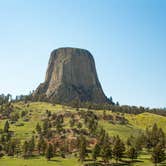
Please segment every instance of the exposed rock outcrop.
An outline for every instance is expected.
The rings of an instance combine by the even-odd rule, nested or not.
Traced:
[[[34,93],[34,96],[40,96],[45,95],[49,100],[54,101],[58,103],[68,103],[76,99],[78,99],[83,102],[87,102],[87,101],[95,103],[104,103],[108,102],[108,100],[104,94],[97,76],[95,65],[95,63],[93,57],[89,51],[83,49],[73,48],[61,48],[54,50],[51,54],[46,75],[45,82],[39,85],[39,86]]]

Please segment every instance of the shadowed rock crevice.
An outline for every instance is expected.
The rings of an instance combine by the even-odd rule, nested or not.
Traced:
[[[74,100],[78,99],[82,102],[102,103],[106,103],[109,101],[108,100],[104,94],[97,76],[97,74],[93,57],[89,51],[83,49],[73,48],[61,48],[54,50],[51,54],[46,74],[45,81],[45,82],[39,85],[39,86],[34,93],[34,96],[46,96],[48,100],[57,102],[58,103],[68,103]]]

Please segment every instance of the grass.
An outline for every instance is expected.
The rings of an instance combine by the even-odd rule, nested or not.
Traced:
[[[164,117],[159,115],[148,113],[141,113],[143,114],[136,115],[130,114],[126,114],[124,115],[126,119],[127,119],[129,123],[127,125],[113,124],[107,121],[101,120],[99,120],[99,125],[103,127],[109,134],[109,135],[114,136],[118,135],[124,140],[125,140],[131,135],[136,135],[140,133],[140,131],[146,130],[146,126],[151,127],[152,127],[155,122],[160,128],[161,126],[165,133],[166,131],[166,117]],[[24,110],[29,112],[28,113],[29,121],[27,122],[23,121],[23,118],[20,118],[17,123],[22,123],[25,125],[23,126],[17,126],[14,124],[10,125],[10,130],[14,132],[16,137],[20,139],[20,140],[24,140],[29,138],[33,135],[32,134],[35,129],[37,123],[41,123],[41,119],[46,110],[48,110],[52,112],[61,112],[67,110],[73,112],[77,111],[74,109],[69,107],[65,107],[61,105],[53,105],[48,103],[42,102],[38,102],[30,103],[28,107],[24,104],[20,102],[21,103],[13,103],[15,111],[20,112]],[[31,166],[35,164],[35,166],[80,166],[80,164],[77,160],[77,159],[73,157],[64,159],[58,157],[54,157],[52,161],[48,161],[43,157],[36,158],[32,158],[27,160],[25,160],[21,158],[16,158],[4,157],[0,159],[0,166]],[[148,154],[141,154],[138,159],[139,162],[134,163],[133,166],[151,166],[153,165],[151,161],[150,160],[150,155]],[[6,120],[0,120],[0,129],[3,129]],[[69,126],[69,118],[65,118],[65,127],[68,128]],[[97,114],[102,116],[103,110],[99,110],[94,112]],[[117,114],[110,111],[106,111],[107,114]],[[159,165],[162,166],[166,165],[166,163],[163,163]]]
[[[140,129],[145,130],[147,126],[148,127],[152,127],[155,122],[158,126],[159,127],[161,127],[166,134],[166,117],[150,113],[143,113],[138,115],[125,114],[125,116],[128,120],[130,125],[131,124],[134,127],[136,127]]]
[[[128,120],[129,124],[125,125],[115,124],[109,123],[108,121],[100,120],[99,122],[100,126],[101,126],[112,136],[120,135],[121,138],[125,140],[131,135],[138,135],[141,130],[145,130],[147,126],[150,127],[155,123],[160,127],[166,132],[166,118],[162,116],[154,114],[148,113],[144,113],[137,115],[129,114],[125,114],[125,118]],[[75,109],[68,107],[67,107],[60,105],[55,105],[55,106],[51,104],[43,102],[36,102],[30,103],[28,107],[24,104],[20,102],[21,103],[15,103],[14,106],[17,111],[19,110],[20,112],[24,110],[28,110],[29,111],[31,115],[29,116],[30,118],[28,122],[24,122],[22,118],[19,119],[17,123],[22,123],[25,125],[23,126],[16,126],[15,124],[11,125],[9,126],[11,126],[10,130],[14,131],[16,137],[22,140],[26,139],[31,137],[37,123],[41,123],[41,118],[43,113],[44,114],[46,110],[48,110],[52,112],[61,112],[66,110],[74,112],[76,110]],[[6,120],[0,120],[0,129],[3,129],[4,124]],[[94,111],[99,115],[100,115],[104,112],[101,110],[97,111]],[[69,119],[66,118],[66,127],[69,127]],[[107,111],[107,114],[117,114],[110,111]]]
[[[38,157],[27,159],[20,158],[8,157],[4,157],[0,159],[0,165],[5,166],[34,166],[32,165],[39,166],[80,166],[82,165],[76,158],[72,157],[66,158],[66,159],[58,157],[53,157],[51,161],[47,161],[44,157]],[[142,154],[131,164],[129,165],[131,166],[153,166],[152,162],[150,160],[150,155],[145,153],[146,154]],[[166,161],[164,162],[157,165],[159,166],[164,166],[166,165]],[[115,163],[115,161],[111,161],[111,163]],[[128,161],[130,160],[128,159],[126,160]],[[125,160],[127,159],[123,159]]]
[[[151,162],[150,158],[151,156],[147,154],[141,154],[138,158],[137,160],[138,162],[132,164],[132,166],[152,166],[155,165]],[[160,166],[166,166],[166,161],[164,162],[163,162],[157,165]]]
[[[131,125],[124,125],[116,124],[116,125],[102,120],[102,121],[99,122],[100,126],[101,126],[108,132],[110,136],[115,136],[119,135],[123,140],[126,140],[129,136],[135,134],[133,135],[137,135],[140,131],[140,129],[138,129],[138,128]]]
[[[27,159],[17,158],[3,157],[5,158],[0,159],[0,165],[5,166],[35,166],[33,165],[38,166],[79,166],[80,164],[77,160],[76,158],[69,158],[65,159],[59,158],[58,157],[52,158],[52,160],[51,161],[47,161],[44,157],[36,158]]]

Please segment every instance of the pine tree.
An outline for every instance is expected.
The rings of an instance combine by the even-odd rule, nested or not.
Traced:
[[[3,152],[2,154],[3,147],[0,143],[0,158],[3,157]]]
[[[131,141],[132,137],[129,137],[126,142],[127,146],[131,146],[132,144],[132,139]]]
[[[152,161],[155,165],[156,166],[157,166],[158,163],[160,163],[165,160],[165,156],[164,149],[161,144],[157,144],[156,147],[154,147],[152,154],[152,158],[151,156]]]
[[[58,133],[60,133],[63,129],[63,125],[62,127],[63,122],[63,118],[60,116],[59,116],[56,121],[56,128]]]
[[[28,155],[28,143],[29,142],[25,141],[22,148],[24,150],[22,150],[23,152],[23,156],[25,159]]]
[[[117,136],[114,143],[113,151],[113,155],[117,163],[119,159],[122,158],[123,154],[125,150],[125,145],[124,144],[119,137],[120,136]]]
[[[86,140],[84,136],[82,135],[81,134],[79,141],[79,159],[82,163],[85,159],[86,155]]]
[[[9,127],[9,123],[10,122],[6,121],[4,127],[4,132],[7,133],[8,133],[9,129],[10,125]]]
[[[3,149],[3,147],[0,143],[0,153]]]
[[[39,154],[43,154],[44,156],[47,146],[46,142],[43,137],[40,137],[38,141],[37,147]]]
[[[44,155],[46,151],[47,145],[46,141],[43,139],[42,146],[41,147],[41,151],[43,155]]]
[[[18,155],[20,141],[17,139],[14,139],[10,140],[7,144],[7,146],[6,151],[9,156],[14,156],[16,153]]]
[[[48,131],[49,127],[49,124],[47,120],[46,119],[43,123],[43,134],[46,135]]]
[[[101,156],[104,162],[104,163],[108,163],[109,161],[110,158],[111,160],[112,156],[112,152],[111,147],[106,144],[102,147],[101,152]]]
[[[40,127],[39,123],[37,123],[36,128],[37,133],[40,134],[41,134],[41,125]]]
[[[102,145],[105,139],[106,133],[106,131],[102,128],[101,127],[98,135],[98,140],[100,145]]]
[[[165,135],[162,129],[161,128],[159,129],[156,123],[155,123],[152,128],[152,130],[146,129],[146,138],[145,136],[146,140],[145,138],[146,142],[146,149],[147,147],[150,151],[151,148],[157,147],[156,146],[158,143],[164,147],[165,147]]]
[[[165,134],[161,128],[160,128],[158,132],[159,141],[160,145],[164,148],[166,145],[166,139]]]
[[[53,148],[52,144],[49,143],[46,151],[46,159],[49,160],[54,156]]]
[[[134,146],[137,152],[140,152],[142,149],[144,144],[145,138],[143,134],[138,135],[135,139],[135,141]]]
[[[70,123],[70,127],[73,127],[75,124],[75,120],[73,116],[72,116],[69,122]]]
[[[127,152],[128,157],[132,159],[132,160],[137,158],[138,154],[135,148],[134,147],[130,147],[128,151]]]
[[[155,123],[152,128],[151,137],[151,142],[153,147],[155,147],[157,144],[159,140],[158,136],[159,138],[158,131],[158,127],[156,123]]]
[[[34,137],[33,135],[32,137],[28,144],[28,153],[31,157],[32,156],[35,146],[35,142]]]
[[[100,153],[101,148],[100,147],[98,144],[96,144],[92,151],[92,158],[95,162]]]
[[[151,139],[151,135],[152,135],[150,130],[147,128],[146,127],[146,131],[145,135],[146,133],[145,138],[145,146],[148,150],[149,151],[150,150],[152,146]]]

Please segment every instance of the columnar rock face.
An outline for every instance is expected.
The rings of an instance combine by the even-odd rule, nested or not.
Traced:
[[[46,75],[45,82],[39,85],[39,86],[34,93],[34,96],[43,96],[45,95],[49,100],[54,101],[58,103],[68,103],[74,100],[78,99],[83,102],[104,103],[108,102],[108,100],[104,94],[97,76],[95,65],[93,57],[89,51],[83,49],[73,48],[61,48],[54,50],[51,54]]]

